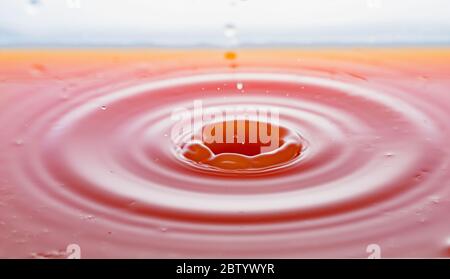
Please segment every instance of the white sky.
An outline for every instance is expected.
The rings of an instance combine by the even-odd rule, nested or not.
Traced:
[[[311,44],[332,43],[337,44],[360,43],[450,43],[450,0],[262,0],[73,0],[0,0],[0,45],[29,44],[115,44],[123,45],[144,44],[156,44],[174,46],[211,45],[226,46],[229,41],[224,35],[224,26],[231,23],[237,27],[237,38],[241,44]]]

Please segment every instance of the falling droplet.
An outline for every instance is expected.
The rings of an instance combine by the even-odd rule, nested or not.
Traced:
[[[232,24],[228,24],[224,26],[226,27],[225,28],[224,33],[225,37],[230,38],[234,38],[236,35],[236,29],[234,25]]]
[[[236,59],[236,55],[237,56],[235,52],[230,51],[225,53],[225,58],[228,60],[232,60]]]

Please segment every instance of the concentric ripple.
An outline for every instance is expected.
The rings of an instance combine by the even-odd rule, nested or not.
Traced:
[[[228,74],[203,75],[158,81],[121,90],[93,99],[57,116],[54,121],[45,121],[44,126],[34,125],[35,131],[46,131],[41,137],[40,157],[31,159],[45,169],[50,177],[78,195],[91,199],[96,204],[122,208],[132,201],[140,203],[139,213],[183,220],[187,216],[202,221],[229,222],[260,222],[296,218],[313,218],[363,207],[414,188],[414,175],[421,173],[421,165],[436,165],[442,158],[426,151],[433,144],[425,138],[439,139],[439,133],[432,119],[405,102],[383,95],[379,92],[335,81],[293,75],[256,73],[242,73],[237,76]],[[228,106],[247,105],[280,109],[280,124],[299,132],[310,144],[302,160],[295,164],[287,166],[270,176],[250,177],[243,176],[236,179],[225,179],[203,173],[196,173],[182,165],[174,154],[174,145],[168,136],[173,123],[169,115],[177,107],[192,107],[192,99],[202,99],[205,105],[224,109]],[[245,82],[248,93],[243,96],[216,96],[216,89],[233,82],[237,78]],[[395,127],[387,123],[398,123]],[[42,177],[41,172],[34,175]]]
[[[15,143],[15,155],[10,157],[16,183],[24,194],[39,197],[40,204],[50,205],[69,215],[74,212],[82,212],[101,221],[91,223],[88,235],[79,239],[87,243],[98,239],[98,230],[120,231],[105,249],[117,257],[120,247],[128,247],[124,255],[151,256],[169,251],[166,256],[202,255],[211,256],[230,255],[251,256],[264,251],[267,255],[350,256],[355,244],[387,239],[386,235],[407,231],[429,208],[423,197],[444,195],[446,184],[435,182],[448,180],[448,173],[442,171],[447,165],[446,151],[438,148],[445,142],[446,113],[399,87],[380,84],[351,83],[316,75],[260,71],[236,72],[230,73],[204,73],[172,77],[113,88],[84,88],[71,98],[57,101],[44,96],[38,106],[25,101],[8,111],[9,115],[26,112],[22,119],[27,126],[25,131],[17,124],[4,126],[15,136],[20,129],[20,143]],[[177,107],[192,109],[194,100],[201,100],[204,107],[225,111],[229,107],[246,106],[279,110],[279,126],[295,148],[282,164],[274,159],[275,168],[264,171],[242,171],[258,156],[251,152],[243,155],[234,149],[217,152],[222,147],[191,144],[180,147],[170,136],[174,122],[171,115]],[[225,152],[228,160],[248,160],[237,167],[215,162],[216,167],[233,169],[233,175],[195,164],[207,162],[203,156],[207,149],[209,161]],[[398,245],[406,247],[417,240],[417,234],[413,234]],[[236,80],[245,85],[245,94],[236,90]],[[404,214],[418,210],[414,218],[404,218]],[[61,228],[71,226],[60,221]],[[396,250],[406,254],[407,248]],[[180,155],[180,150],[192,152]],[[169,230],[170,239],[165,238]]]

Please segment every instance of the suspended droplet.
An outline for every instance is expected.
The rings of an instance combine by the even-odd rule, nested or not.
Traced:
[[[64,94],[60,95],[60,97],[61,100],[65,100],[69,99],[69,96],[67,94]]]
[[[24,140],[22,139],[16,139],[14,142],[14,144],[18,146],[22,146],[24,144]]]
[[[434,204],[438,204],[440,202],[440,198],[441,197],[437,196],[433,195],[435,196],[430,196],[429,198],[432,203]]]
[[[92,221],[96,219],[94,215],[85,215],[80,217],[82,218],[80,219],[85,220]]]
[[[238,82],[237,84],[236,82],[236,87],[238,90],[242,90],[244,86],[242,82]]]

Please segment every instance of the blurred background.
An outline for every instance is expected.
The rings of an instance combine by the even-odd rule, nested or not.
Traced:
[[[317,0],[313,1],[289,0],[167,0],[163,1],[131,0],[124,1],[114,0],[0,0],[0,47],[40,46],[151,46],[178,47],[228,47],[232,45],[247,46],[332,45],[380,45],[411,44],[441,45],[450,43],[450,0]]]

